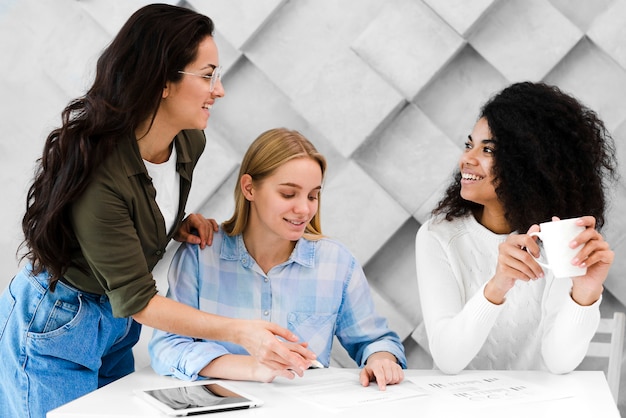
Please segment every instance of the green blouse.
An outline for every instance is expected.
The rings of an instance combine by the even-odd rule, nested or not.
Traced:
[[[164,219],[155,200],[156,192],[141,157],[135,139],[121,141],[117,147],[95,172],[92,180],[85,192],[72,206],[71,220],[76,239],[73,251],[73,260],[76,265],[69,268],[64,278],[70,285],[86,292],[107,295],[111,303],[114,317],[128,317],[142,310],[157,292],[156,285],[151,272],[156,264],[164,255],[167,245],[185,217],[185,207],[191,186],[193,170],[206,145],[206,138],[203,131],[190,130],[179,133],[174,140],[177,153],[176,169],[180,175],[180,190],[179,207],[174,228],[167,235]]]

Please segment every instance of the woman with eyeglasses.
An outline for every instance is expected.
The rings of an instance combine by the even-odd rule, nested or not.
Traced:
[[[140,9],[132,15],[98,60],[94,83],[84,96],[70,102],[62,114],[62,126],[49,133],[27,201],[27,208],[22,224],[28,264],[16,275],[0,297],[0,416],[43,418],[48,411],[134,371],[132,348],[139,339],[141,325],[198,338],[226,340],[242,345],[261,362],[274,369],[290,369],[301,375],[315,357],[290,331],[265,321],[245,321],[211,315],[159,295],[151,272],[171,239],[208,246],[218,225],[197,214],[184,215],[194,169],[205,146],[204,132],[213,104],[225,94],[219,78],[219,62],[212,20],[189,9],[156,3]]]
[[[577,367],[585,355],[600,318],[599,308],[604,283],[615,255],[598,230],[604,225],[608,184],[617,174],[613,140],[596,113],[556,87],[540,83],[521,82],[511,85],[492,97],[483,107],[479,118],[467,140],[452,182],[433,212],[434,216],[420,227],[416,239],[417,277],[428,343],[436,367],[447,373],[456,373],[464,369],[526,369],[565,373]],[[554,218],[576,218],[576,223],[585,228],[570,244],[571,248],[582,247],[571,260],[572,265],[586,268],[586,274],[576,277],[556,277],[549,269],[543,270],[534,257],[539,257],[539,245],[529,233],[540,230],[538,224]]]

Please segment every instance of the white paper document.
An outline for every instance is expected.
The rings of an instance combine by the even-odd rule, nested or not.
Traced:
[[[508,377],[497,377],[487,372],[455,375],[451,376],[431,376],[415,377],[411,379],[417,386],[433,396],[444,397],[449,401],[463,403],[469,406],[477,406],[481,407],[510,405],[520,403],[536,402],[566,398],[572,395],[559,390]]]
[[[292,396],[324,408],[337,411],[349,408],[366,406],[375,403],[387,402],[414,397],[425,396],[428,393],[409,381],[405,381],[397,385],[388,385],[385,391],[381,391],[375,382],[371,383],[369,387],[363,387],[360,383],[357,375],[350,373],[338,372],[330,375],[308,376],[301,384],[281,387],[281,391],[288,392]]]

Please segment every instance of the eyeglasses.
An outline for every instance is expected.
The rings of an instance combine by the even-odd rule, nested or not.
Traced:
[[[221,79],[222,71],[222,66],[218,66],[213,69],[212,74],[205,75],[182,71],[178,71],[178,73],[187,75],[191,75],[203,78],[209,81],[209,91],[213,93],[216,82]]]

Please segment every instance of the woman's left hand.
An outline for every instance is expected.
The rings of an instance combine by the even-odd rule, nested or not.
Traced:
[[[202,214],[192,213],[184,219],[180,227],[174,236],[175,241],[199,244],[203,250],[207,245],[212,245],[213,234],[218,231],[218,223],[213,219],[207,219]]]
[[[587,271],[585,275],[577,277],[573,277],[572,297],[578,304],[583,306],[590,305],[597,301],[602,293],[603,289],[603,284],[607,276],[614,259],[614,254],[609,245],[595,228],[596,221],[593,216],[583,216],[576,221],[577,225],[585,226],[586,229],[577,236],[570,244],[570,248],[575,248],[582,244],[583,246],[572,262],[572,264],[582,267],[586,267]]]

